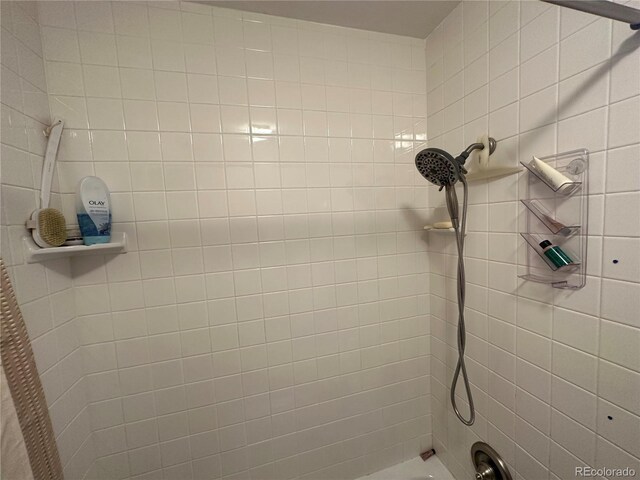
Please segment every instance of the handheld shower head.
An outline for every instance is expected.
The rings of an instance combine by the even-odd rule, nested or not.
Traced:
[[[421,151],[416,155],[415,162],[417,168],[421,175],[430,182],[442,188],[452,186],[467,173],[463,166],[471,153],[475,150],[481,150],[485,148],[484,143],[475,143],[468,146],[459,156],[455,158],[447,152],[437,148],[428,148]],[[495,138],[489,137],[488,140],[490,155],[494,152],[497,144]]]
[[[421,175],[430,182],[442,188],[443,187],[451,186],[459,180],[461,173],[460,166],[448,152],[437,148],[428,148],[419,152],[415,159],[416,166]]]
[[[458,417],[465,425],[470,426],[475,422],[475,409],[464,359],[466,336],[464,316],[466,283],[465,278],[463,250],[466,226],[466,215],[468,200],[468,188],[465,176],[466,172],[464,165],[471,152],[485,148],[485,143],[476,143],[471,145],[455,158],[447,152],[436,148],[428,148],[419,152],[415,159],[416,166],[421,175],[428,181],[445,190],[447,207],[455,233],[458,252],[458,270],[457,274],[458,306],[458,359],[450,390],[450,399],[455,412]],[[455,392],[460,373],[462,375],[470,410],[468,419],[461,414],[457,406]],[[462,182],[464,195],[461,221],[458,220],[458,201],[454,185],[458,181]],[[488,138],[489,154],[493,153],[497,145],[493,138]]]

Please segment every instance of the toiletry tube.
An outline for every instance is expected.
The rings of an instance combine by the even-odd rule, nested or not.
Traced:
[[[555,266],[559,268],[574,264],[573,263],[573,260],[558,246],[553,245],[548,239],[538,243],[544,254]]]
[[[566,184],[572,182],[572,180],[561,173],[550,165],[534,156],[530,164],[546,181],[552,188],[556,191]]]

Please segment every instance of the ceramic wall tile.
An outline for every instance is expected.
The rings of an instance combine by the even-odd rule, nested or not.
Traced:
[[[628,446],[628,426],[637,423],[640,411],[630,404],[638,370],[635,348],[637,329],[637,290],[640,274],[636,265],[638,232],[637,165],[638,132],[637,59],[629,51],[632,47],[624,25],[566,8],[526,2],[462,2],[464,25],[473,27],[460,29],[465,56],[462,72],[447,79],[445,65],[451,70],[452,47],[461,37],[446,30],[457,14],[452,13],[426,40],[427,128],[429,145],[457,152],[486,132],[498,139],[498,154],[512,142],[513,162],[583,147],[591,151],[591,234],[598,236],[588,246],[597,250],[585,288],[577,292],[555,291],[546,285],[514,281],[517,271],[508,264],[520,265],[525,244],[508,240],[517,233],[519,210],[513,206],[523,184],[516,176],[470,184],[470,209],[467,240],[467,324],[469,367],[480,421],[486,422],[486,430],[472,427],[475,433],[498,448],[507,462],[515,450],[515,473],[524,478],[573,478],[575,465],[605,465],[614,456],[618,464],[637,465],[637,450]],[[445,395],[455,367],[456,290],[454,269],[456,252],[449,241],[430,242],[432,348],[432,356],[446,363],[432,361],[431,392],[443,392],[442,408],[450,417],[439,429],[434,415],[434,436],[446,465],[461,479],[474,474],[457,453],[466,450],[461,429],[451,410]],[[514,408],[504,395],[515,387],[515,438],[511,438],[511,427],[495,415],[495,405],[503,404],[511,416]],[[429,206],[438,220],[446,220],[445,197],[430,187]],[[479,337],[478,314],[486,303],[489,315],[488,336]],[[489,340],[488,356],[479,355],[476,345],[480,338]],[[488,80],[488,103],[478,102],[479,93]],[[488,245],[480,246],[476,232],[488,230]],[[488,55],[483,51],[488,11]],[[464,112],[455,113],[454,102],[464,102]],[[489,371],[489,383],[475,370]],[[617,414],[630,424],[614,424]],[[446,355],[439,353],[441,344],[450,346]],[[464,91],[461,97],[458,76],[464,79]],[[484,273],[476,272],[481,261]]]

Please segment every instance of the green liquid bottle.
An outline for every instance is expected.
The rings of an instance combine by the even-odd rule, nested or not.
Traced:
[[[543,241],[538,244],[542,249],[544,254],[552,263],[554,265],[559,268],[567,266],[573,264],[573,260],[559,247],[553,245],[548,239]]]

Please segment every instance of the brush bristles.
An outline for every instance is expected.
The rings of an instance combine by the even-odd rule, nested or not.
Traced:
[[[38,212],[38,232],[43,241],[52,246],[60,246],[66,241],[67,235],[65,218],[61,212],[52,208],[46,208],[48,209],[43,209]]]

